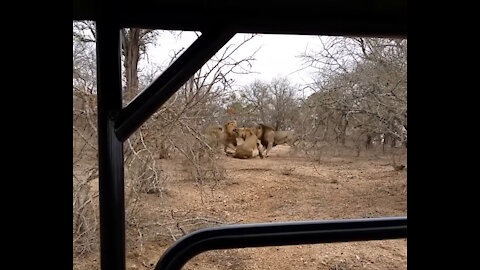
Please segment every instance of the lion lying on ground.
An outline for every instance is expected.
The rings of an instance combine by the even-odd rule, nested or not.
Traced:
[[[263,147],[260,141],[257,137],[255,133],[249,128],[237,128],[234,132],[241,138],[245,141],[238,145],[234,154],[233,157],[243,159],[255,157],[259,155],[263,159]]]

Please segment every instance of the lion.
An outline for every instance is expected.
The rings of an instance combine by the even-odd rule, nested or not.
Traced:
[[[243,159],[255,157],[259,155],[263,159],[263,147],[260,141],[255,134],[250,128],[237,128],[234,132],[245,141],[238,145],[235,152],[233,157]]]
[[[240,128],[236,128],[234,131],[235,134],[237,138],[237,145],[239,145],[243,143],[246,137],[249,133],[249,132],[253,132],[251,130],[247,132],[246,129],[250,129],[246,127],[242,127]]]
[[[286,143],[289,145],[292,145],[294,140],[294,135],[295,137],[294,131],[275,131],[274,135],[274,139],[273,146],[274,146]]]
[[[273,146],[274,140],[275,130],[273,127],[263,124],[258,124],[258,125],[254,127],[254,132],[257,137],[261,142],[262,146],[267,149],[266,150],[265,156],[268,157],[268,153],[269,153]]]
[[[233,149],[235,149],[237,145],[237,142],[238,132],[234,132],[237,128],[237,123],[235,120],[231,120],[224,125],[223,132],[223,138],[224,150],[228,155],[227,148],[229,147]]]
[[[218,148],[222,142],[223,145],[224,129],[221,125],[211,125],[213,126],[208,126],[204,131],[205,136],[207,140],[207,143],[210,147],[214,148],[212,147]]]

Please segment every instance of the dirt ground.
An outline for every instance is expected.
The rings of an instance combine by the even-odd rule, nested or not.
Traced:
[[[396,171],[391,165],[391,156],[374,154],[326,156],[316,160],[294,152],[289,146],[281,145],[273,148],[270,157],[241,160],[219,154],[217,162],[224,170],[222,177],[201,182],[192,179],[190,172],[178,158],[159,160],[167,179],[164,190],[161,194],[143,194],[138,203],[139,211],[138,224],[143,224],[140,230],[127,225],[127,269],[153,269],[164,251],[177,239],[185,233],[204,227],[246,223],[381,217],[407,215],[407,169]],[[188,262],[183,269],[249,269],[407,269],[407,239],[273,247],[210,251],[198,255]],[[91,254],[73,264],[75,269],[99,269],[98,254]],[[396,162],[406,164],[405,152]],[[128,242],[128,238],[140,240]]]

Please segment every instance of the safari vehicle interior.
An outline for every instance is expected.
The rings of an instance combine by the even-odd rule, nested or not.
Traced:
[[[295,1],[231,1],[217,0],[201,1],[189,0],[147,1],[73,0],[73,20],[90,20],[96,22],[96,30],[98,89],[98,136],[101,269],[125,269],[125,228],[123,142],[165,102],[208,60],[237,33],[246,33],[386,37],[407,38],[407,0],[381,1],[354,1],[350,0],[330,1],[299,0]],[[180,269],[190,258],[204,251],[219,249],[324,243],[403,238],[407,238],[407,216],[362,219],[324,220],[232,225],[200,230],[189,234],[175,242],[159,259],[155,269]],[[170,30],[198,31],[203,34],[146,89],[126,106],[122,107],[120,38],[119,30],[128,27]]]

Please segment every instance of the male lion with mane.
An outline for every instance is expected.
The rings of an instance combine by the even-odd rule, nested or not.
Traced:
[[[238,128],[237,127],[237,123],[235,120],[231,120],[224,125],[223,132],[223,138],[224,150],[226,154],[228,154],[227,149],[229,146],[231,149],[235,149],[237,145],[237,140],[238,134],[233,131]]]
[[[261,142],[261,143],[266,149],[266,151],[265,156],[268,157],[268,153],[269,153],[273,146],[275,133],[275,129],[273,127],[263,124],[259,124],[253,128],[254,132],[257,137]]]

